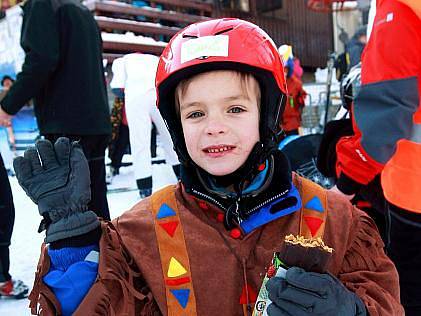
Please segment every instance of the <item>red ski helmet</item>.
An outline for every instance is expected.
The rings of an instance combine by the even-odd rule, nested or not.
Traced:
[[[262,29],[252,23],[235,18],[223,18],[193,24],[178,32],[168,43],[160,57],[156,75],[157,105],[167,125],[174,143],[175,149],[182,164],[190,160],[186,149],[180,121],[175,108],[175,89],[180,81],[204,72],[216,70],[233,70],[252,74],[258,80],[261,91],[260,126],[260,134],[262,146],[265,151],[276,146],[277,136],[280,131],[279,122],[285,103],[287,91],[283,68],[283,62],[273,41]]]

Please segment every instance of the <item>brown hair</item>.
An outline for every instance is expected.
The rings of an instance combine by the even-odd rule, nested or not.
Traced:
[[[239,79],[241,83],[241,87],[243,91],[249,97],[251,89],[254,89],[257,97],[257,104],[260,111],[261,96],[259,84],[256,85],[257,80],[255,78],[252,74],[233,70],[228,70],[231,74],[237,78],[234,79]],[[175,109],[177,114],[181,113],[180,112],[180,99],[185,93],[189,85],[192,81],[198,77],[207,73],[209,72],[205,72],[191,77],[187,79],[181,81],[177,86],[175,90]],[[228,71],[226,70],[215,70],[211,72],[218,71]]]

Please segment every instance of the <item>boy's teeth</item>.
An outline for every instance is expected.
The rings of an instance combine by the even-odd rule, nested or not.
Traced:
[[[217,148],[213,149],[209,149],[208,152],[213,153],[221,152],[226,151],[232,148],[230,147],[224,146],[226,147]]]

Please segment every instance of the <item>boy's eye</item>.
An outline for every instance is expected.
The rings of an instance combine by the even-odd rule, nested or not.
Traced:
[[[187,117],[188,118],[198,118],[204,115],[203,113],[199,112],[192,112],[194,113],[190,113]]]
[[[230,108],[228,112],[231,113],[240,113],[246,111],[242,108],[237,106],[236,107],[232,107],[231,110]]]

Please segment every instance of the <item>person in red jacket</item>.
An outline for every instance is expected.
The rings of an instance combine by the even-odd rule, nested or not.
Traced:
[[[388,246],[389,255],[395,263],[400,274],[401,292],[402,301],[408,315],[421,315],[421,251],[421,188],[419,184],[421,179],[421,117],[420,97],[421,81],[421,2],[417,0],[378,0],[371,36],[362,57],[361,88],[353,106],[353,123],[354,135],[342,138],[336,146],[338,159],[336,169],[339,178],[337,184],[338,189],[348,195],[354,194],[374,180],[376,176],[381,175],[381,184],[387,203],[385,211],[390,223]]]
[[[294,58],[292,54],[292,47],[288,45],[283,45],[279,48],[279,52],[283,60],[288,92],[288,97],[282,117],[281,124],[282,128],[287,136],[292,135],[298,135],[301,124],[301,120],[302,110],[305,104],[306,93],[302,86],[302,81],[294,73],[295,67]]]

